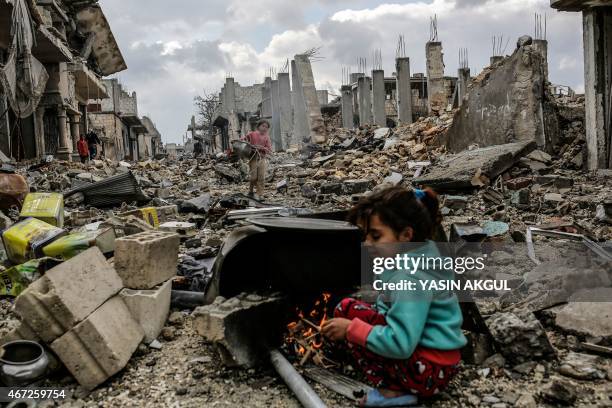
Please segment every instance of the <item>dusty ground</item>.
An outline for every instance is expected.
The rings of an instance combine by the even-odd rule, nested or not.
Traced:
[[[58,405],[65,407],[172,407],[232,406],[255,407],[300,407],[299,403],[270,367],[263,367],[256,369],[226,369],[221,365],[212,345],[204,341],[192,328],[189,311],[184,311],[182,319],[172,319],[174,325],[169,324],[160,337],[162,347],[159,351],[141,345],[125,369],[88,395],[84,395],[70,375],[62,371],[43,386],[67,388],[75,396]],[[545,361],[535,362],[521,373],[497,357],[482,366],[465,366],[450,388],[435,399],[424,402],[423,406],[442,407],[472,407],[491,406],[496,408],[515,407],[558,406],[560,401],[543,402],[548,389],[556,380],[567,385],[577,400],[569,406],[596,407],[612,407],[612,361],[608,360],[608,380],[588,381],[579,381],[560,376],[556,371],[558,364]],[[329,407],[347,407],[356,406],[353,402],[313,383],[314,388]],[[558,334],[550,337],[562,356],[577,343],[575,337]],[[10,303],[4,299],[0,303],[2,316],[0,334],[4,333],[11,325],[13,319],[8,315]]]

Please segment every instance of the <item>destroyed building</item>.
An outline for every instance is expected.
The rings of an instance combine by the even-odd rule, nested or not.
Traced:
[[[612,317],[609,310],[612,288],[612,175],[609,170],[587,171],[588,128],[587,97],[548,83],[546,45],[541,38],[521,37],[510,56],[492,56],[491,65],[473,77],[464,63],[455,77],[445,76],[441,44],[434,35],[424,47],[429,60],[426,74],[411,74],[409,57],[398,55],[395,76],[378,69],[343,81],[340,98],[330,102],[330,92],[317,90],[309,55],[295,54],[286,71],[266,78],[263,84],[244,86],[227,77],[214,117],[214,135],[191,119],[191,137],[164,146],[151,118],[139,118],[136,93],[128,92],[115,80],[99,79],[106,96],[89,98],[83,108],[84,130],[95,130],[103,140],[105,156],[84,164],[61,158],[33,161],[0,156],[0,351],[8,350],[0,364],[11,364],[14,347],[26,347],[47,358],[46,372],[24,379],[2,374],[0,380],[69,390],[66,406],[285,406],[350,407],[371,389],[352,360],[321,337],[321,328],[341,299],[348,296],[371,302],[373,295],[362,279],[362,230],[346,221],[347,213],[362,197],[390,186],[433,189],[439,196],[441,221],[435,240],[457,252],[473,246],[490,257],[492,267],[484,272],[511,285],[511,292],[489,289],[463,300],[463,332],[470,342],[461,351],[460,371],[448,389],[420,402],[425,406],[490,408],[576,406],[609,407],[612,396]],[[230,145],[262,117],[271,121],[276,152],[270,156],[265,195],[258,200],[247,195],[248,172]],[[197,159],[192,154],[197,139],[214,148]],[[81,14],[87,22],[99,12],[90,10]],[[589,7],[586,16],[603,12]]]
[[[135,91],[130,93],[125,91],[117,79],[105,79],[103,82],[107,91],[108,97],[97,100],[88,107],[88,118],[92,129],[99,137],[102,142],[102,151],[109,157],[116,160],[121,160],[125,158],[136,160],[141,157],[141,150],[146,149],[144,136],[148,134],[148,130],[138,115],[138,108],[137,95]]]
[[[4,0],[0,2],[1,22],[0,37],[0,151],[17,160],[38,158],[49,155],[64,159],[78,158],[76,146],[79,137],[92,130],[100,131],[104,152],[114,159],[120,160],[126,157],[138,158],[142,149],[138,142],[150,144],[143,139],[147,130],[138,117],[135,94],[127,95],[116,80],[106,80],[102,78],[123,71],[127,67],[102,9],[95,0],[81,1],[55,1],[41,2]],[[11,37],[11,30],[19,34]],[[28,62],[22,66],[21,59]]]
[[[0,148],[6,155],[21,159],[41,157],[49,154],[68,160],[75,150],[79,135],[87,131],[87,107],[91,99],[107,97],[106,89],[100,78],[126,69],[125,63],[102,10],[96,1],[75,2],[67,1],[37,2],[4,0],[0,3],[2,19],[0,38],[0,46],[2,50],[2,61],[0,105],[2,112],[0,123]],[[17,61],[22,58],[30,62],[22,67]],[[10,29],[21,34],[11,37]],[[17,86],[18,82],[27,86]]]

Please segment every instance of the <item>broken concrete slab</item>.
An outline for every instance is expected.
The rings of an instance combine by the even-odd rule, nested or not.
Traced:
[[[244,294],[228,299],[217,297],[212,304],[196,308],[192,314],[194,327],[199,334],[208,340],[214,342],[223,363],[229,366],[253,366],[261,360],[266,358],[266,349],[278,342],[279,328],[283,327],[282,315],[276,312],[283,304],[282,298],[276,297],[263,297],[252,294]]]
[[[210,203],[211,197],[210,193],[206,193],[199,196],[189,200],[183,201],[179,204],[179,211],[182,213],[190,213],[188,212],[197,213],[202,213],[204,214],[208,212],[210,208]]]
[[[374,131],[374,139],[377,139],[375,140],[386,138],[390,133],[390,129],[386,127],[382,127],[384,128],[379,128]]]
[[[549,154],[540,150],[534,150],[533,152],[529,153],[526,157],[531,160],[538,161],[543,163],[548,164],[551,162],[552,158]]]
[[[394,185],[398,185],[402,182],[403,178],[403,176],[401,173],[393,172],[390,175],[383,179],[383,184],[387,184],[386,183]]]
[[[322,194],[336,194],[338,195],[343,194],[343,187],[342,183],[336,182],[326,182],[328,183],[323,183],[320,188],[321,195]]]
[[[141,233],[121,238],[116,240],[115,265],[117,273],[121,278],[125,287],[132,289],[150,289],[176,276],[178,252],[180,239],[178,234],[158,231],[146,231]]]
[[[142,340],[144,335],[142,328],[132,316],[120,296],[115,296],[106,302],[87,318],[51,344],[51,348],[58,356],[70,372],[84,389],[91,390],[122,369],[127,363]]]
[[[145,290],[123,289],[120,293],[121,297],[130,311],[135,320],[139,323],[143,330],[144,334],[144,340],[147,344],[156,339],[164,326],[166,320],[170,309],[172,281],[168,280],[160,286],[150,290]]]
[[[571,298],[578,299],[583,299],[549,309],[546,312],[551,314],[555,325],[564,330],[570,333],[592,337],[600,337],[606,340],[612,340],[612,311],[608,302],[603,302],[604,299],[612,299],[612,288],[598,288],[596,289],[579,291]],[[586,300],[590,298],[592,300],[599,299],[603,301],[598,302]]]
[[[42,340],[49,343],[65,333],[89,315],[107,300],[119,292],[123,286],[122,281],[96,246],[59,265],[46,272],[41,278],[34,282],[15,300],[15,311],[32,329]]]
[[[555,187],[560,189],[569,188],[573,187],[573,179],[568,177],[564,177],[557,175],[543,175],[539,176],[536,176],[534,180],[536,184],[547,185],[551,184]]]
[[[344,194],[352,195],[353,194],[358,194],[363,193],[367,191],[372,187],[373,183],[369,180],[346,180],[343,184],[343,188]]]
[[[507,359],[516,364],[523,363],[530,360],[547,358],[556,354],[542,325],[531,312],[523,313],[504,312],[495,314],[487,321],[487,325],[494,339],[500,346],[500,351]]]
[[[536,142],[528,141],[487,147],[464,151],[455,155],[451,155],[443,159],[426,174],[413,180],[415,184],[420,185],[431,186],[437,190],[446,189],[453,189],[474,188],[473,180],[476,174],[481,179],[492,180],[514,165],[519,159],[536,148]]]
[[[560,374],[580,380],[600,380],[606,378],[606,372],[602,364],[602,358],[600,357],[587,354],[573,352],[569,352],[567,356],[560,361],[560,365],[558,370]]]

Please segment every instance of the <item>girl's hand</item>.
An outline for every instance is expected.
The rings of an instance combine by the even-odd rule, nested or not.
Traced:
[[[325,322],[322,327],[321,332],[323,335],[333,341],[342,341],[346,339],[348,328],[351,323],[351,320],[343,318],[334,318]]]

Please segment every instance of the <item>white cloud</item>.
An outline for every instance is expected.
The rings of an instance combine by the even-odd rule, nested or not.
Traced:
[[[559,61],[558,69],[561,71],[574,69],[578,67],[579,63],[576,57],[572,56],[563,56]]]

